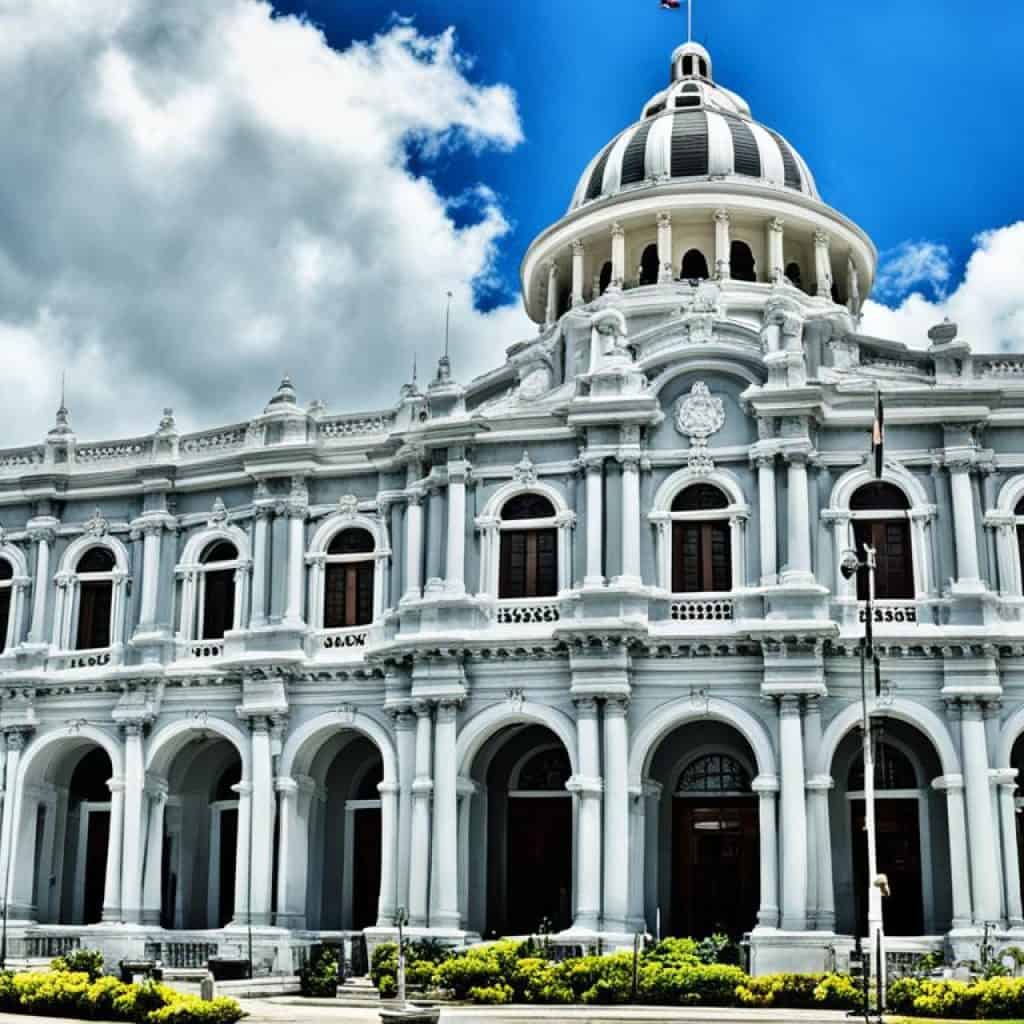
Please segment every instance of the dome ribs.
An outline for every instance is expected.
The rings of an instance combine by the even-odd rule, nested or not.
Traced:
[[[640,125],[630,141],[625,152],[622,163],[621,185],[625,186],[643,181],[647,176],[646,172],[645,159],[647,140],[653,121],[648,119]]]
[[[598,199],[602,195],[604,174],[609,157],[617,139],[607,146],[599,159],[592,172],[585,196],[586,201]]]
[[[803,191],[803,181],[799,166],[792,150],[786,141],[776,132],[769,128],[765,128],[778,145],[783,160],[785,183],[788,187]]]
[[[671,174],[672,178],[681,177],[708,175],[708,136],[707,115],[702,111],[689,111],[674,113],[671,141]]]
[[[735,159],[735,173],[760,178],[762,174],[762,167],[760,153],[755,136],[745,121],[734,115],[723,113],[732,135]]]

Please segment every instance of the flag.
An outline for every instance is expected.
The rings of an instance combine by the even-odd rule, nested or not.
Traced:
[[[675,10],[680,8],[681,4],[681,0],[660,0],[660,8],[667,10]]]
[[[874,464],[874,472],[875,478],[881,480],[883,473],[884,449],[884,413],[880,391],[876,389],[875,396],[875,403],[874,418],[872,430],[872,449]]]

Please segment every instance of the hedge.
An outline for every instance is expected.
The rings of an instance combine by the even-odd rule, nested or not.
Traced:
[[[895,981],[888,988],[888,1003],[891,1012],[922,1017],[947,1017],[965,1019],[1003,1019],[1024,1017],[1024,978],[993,977],[970,982],[963,981],[902,978]]]
[[[633,955],[627,952],[601,956],[584,956],[557,962],[546,959],[532,942],[503,941],[472,948],[457,955],[450,953],[435,961],[418,960],[412,947],[407,948],[407,982],[411,985],[440,988],[455,999],[479,1003],[591,1004],[604,1005],[635,1003],[652,1005],[713,1006],[769,1006],[789,1008],[854,1009],[859,1005],[858,992],[849,977],[841,975],[777,975],[752,979],[734,964],[707,962],[708,957],[725,953],[724,946],[684,939],[667,939],[639,955],[635,980]],[[394,995],[398,947],[386,943],[375,950],[371,975],[382,996]]]
[[[102,959],[85,970],[68,970],[66,960],[53,961],[52,971],[27,973],[0,972],[0,1012],[124,1022],[128,1024],[230,1024],[246,1016],[236,1001],[223,997],[208,1001],[176,991],[168,986],[148,982],[141,984],[126,984],[114,977],[100,975]]]

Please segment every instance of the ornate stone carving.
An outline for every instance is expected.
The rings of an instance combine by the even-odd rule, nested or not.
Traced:
[[[689,467],[695,472],[703,474],[712,471],[715,465],[707,452],[708,439],[719,431],[725,423],[725,409],[722,400],[711,395],[706,383],[697,380],[688,395],[677,400],[675,407],[675,423],[677,431],[690,439]]]
[[[95,508],[92,516],[84,523],[83,528],[85,533],[98,538],[106,535],[109,530],[109,522],[103,517],[99,508]]]
[[[519,398],[528,401],[534,400],[547,392],[551,389],[551,370],[545,366],[537,366],[528,371],[521,380],[518,393]]]
[[[513,468],[513,480],[518,483],[525,486],[533,486],[537,481],[538,476],[536,468],[529,455],[528,451],[524,449],[522,458],[518,464]]]
[[[339,514],[347,518],[352,518],[357,514],[359,501],[355,495],[349,493],[339,497],[337,504]]]
[[[212,527],[225,524],[228,519],[228,514],[226,506],[222,498],[219,496],[215,498],[210,515],[208,519],[208,526]]]

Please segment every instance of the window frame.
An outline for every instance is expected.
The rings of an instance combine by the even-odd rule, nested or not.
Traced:
[[[20,550],[8,544],[0,544],[0,558],[8,564],[12,570],[10,578],[0,581],[0,588],[10,595],[6,627],[0,635],[0,658],[11,654],[22,643],[28,590],[31,582],[25,557]]]
[[[234,571],[234,606],[231,629],[224,634],[245,629],[248,606],[252,565],[248,537],[240,528],[229,524],[220,524],[201,530],[189,538],[175,571],[180,586],[177,640],[181,644],[220,643],[223,638],[204,639],[201,634],[205,611],[205,575],[212,572]],[[233,560],[203,562],[203,555],[215,544],[222,541],[233,544],[237,557]]]
[[[104,533],[86,532],[67,547],[61,560],[61,567],[54,578],[57,588],[53,627],[53,645],[55,653],[63,655],[81,655],[93,652],[115,653],[123,649],[127,588],[129,577],[127,552],[117,540]],[[82,584],[109,583],[111,588],[108,645],[99,647],[79,648],[76,643],[80,621]],[[113,558],[113,569],[101,572],[78,572],[78,565],[93,548],[104,548]]]
[[[331,536],[326,547],[323,562],[324,567],[322,616],[324,629],[352,629],[372,626],[377,616],[377,611],[373,594],[376,588],[377,556],[376,558],[377,539],[372,532],[361,526],[344,525]],[[355,571],[355,591],[356,617],[358,617],[359,601],[359,570],[368,566],[371,574],[371,589],[370,616],[369,621],[330,626],[326,625],[327,609],[327,585],[331,575],[330,569],[335,566],[352,567]],[[373,547],[368,551],[345,554],[331,554],[329,548],[338,537],[349,530],[356,530],[366,533],[370,538]]]

